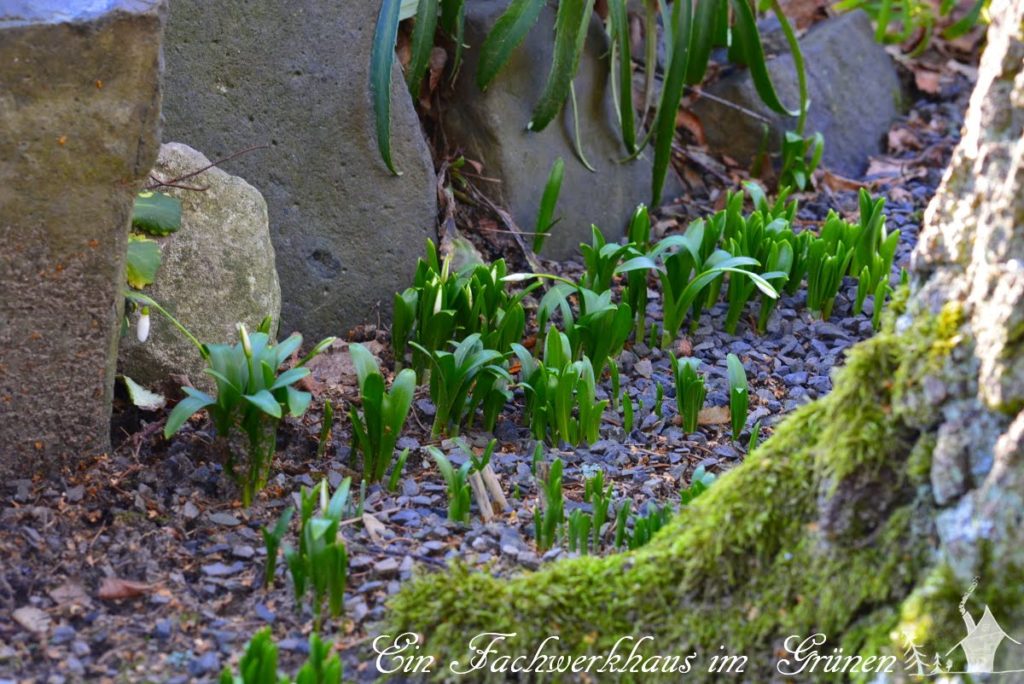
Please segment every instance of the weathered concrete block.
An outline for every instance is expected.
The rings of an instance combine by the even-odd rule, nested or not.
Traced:
[[[50,1],[0,3],[0,276],[0,475],[53,465],[59,457],[92,455],[108,448],[117,333],[122,313],[126,244],[135,192],[152,166],[158,146],[160,48],[164,3],[160,0],[111,0],[106,3]]]
[[[167,138],[182,141],[216,160],[257,145],[269,145],[223,164],[223,168],[255,185],[266,199],[282,288],[282,335],[298,329],[309,339],[343,333],[346,328],[377,317],[377,302],[388,312],[393,293],[409,285],[426,238],[432,234],[436,216],[436,183],[433,166],[413,105],[397,67],[392,82],[392,138],[396,165],[404,174],[398,178],[388,173],[377,151],[369,86],[370,45],[381,1],[340,3],[332,0],[245,3],[175,0],[171,8],[165,47],[165,121]]]
[[[500,179],[500,183],[481,182],[481,188],[493,198],[507,205],[520,229],[532,232],[549,170],[559,156],[565,159],[565,173],[556,215],[561,217],[544,248],[545,257],[564,258],[577,254],[579,242],[590,242],[590,224],[597,224],[611,240],[623,235],[629,218],[638,203],[651,201],[651,155],[633,162],[618,163],[627,156],[615,116],[607,59],[608,41],[597,19],[592,23],[575,82],[584,154],[598,172],[589,172],[575,156],[571,105],[567,104],[561,115],[540,133],[525,130],[546,81],[552,58],[555,7],[544,7],[536,24],[485,93],[474,82],[481,44],[508,3],[501,0],[476,0],[466,6],[466,41],[468,45],[452,104],[444,113],[444,124],[450,143],[465,149],[467,156],[483,161],[487,177]],[[673,193],[667,188],[663,196],[668,200]]]
[[[182,224],[180,230],[165,238],[158,238],[163,259],[154,284],[146,291],[203,342],[232,343],[237,341],[236,323],[243,322],[252,331],[269,314],[277,324],[281,307],[281,293],[268,224],[267,206],[260,192],[244,180],[215,167],[187,180],[188,185],[205,189],[201,192],[171,188],[161,189],[182,201]],[[197,386],[213,387],[212,380],[202,372],[205,365],[194,345],[166,320],[153,312],[150,338],[143,345],[133,333],[121,338],[119,364],[121,371],[142,384],[160,382],[172,373],[186,373]],[[181,143],[162,144],[153,174],[166,182],[209,166],[209,160],[199,152]]]
[[[800,41],[807,69],[810,106],[806,128],[807,133],[821,132],[825,139],[823,165],[841,174],[858,177],[866,167],[868,156],[882,151],[882,142],[892,122],[899,114],[903,97],[900,81],[891,59],[883,47],[875,42],[870,22],[864,12],[856,11],[822,22],[802,37]],[[694,111],[703,123],[709,146],[715,151],[724,153],[744,164],[749,164],[757,154],[763,139],[763,122],[737,109],[704,97],[695,103]],[[779,151],[784,132],[796,128],[796,118],[775,114],[761,102],[748,71],[742,70],[720,80],[707,89],[710,94],[761,115],[771,123],[770,151]],[[791,55],[787,52],[767,62],[776,89],[785,105],[796,109],[799,100],[796,74]]]

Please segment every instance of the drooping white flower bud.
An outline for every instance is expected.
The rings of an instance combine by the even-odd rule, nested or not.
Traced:
[[[242,346],[243,352],[247,358],[252,358],[252,350],[250,340],[246,329],[243,323],[239,322],[237,326],[239,333]]]
[[[146,342],[149,336],[150,330],[150,322],[149,307],[143,307],[138,321],[137,330],[137,337],[140,343]]]

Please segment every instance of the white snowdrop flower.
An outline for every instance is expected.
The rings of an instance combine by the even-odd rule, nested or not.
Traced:
[[[139,341],[143,343],[147,341],[150,333],[150,320],[149,309],[148,307],[144,307],[139,318],[137,328],[137,337]]]

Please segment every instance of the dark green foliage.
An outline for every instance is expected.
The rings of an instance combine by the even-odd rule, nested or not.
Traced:
[[[563,464],[561,460],[556,458],[550,467],[547,478],[539,483],[545,505],[534,509],[535,538],[538,549],[544,551],[552,547],[557,540],[564,521],[564,498],[562,480]]]
[[[276,447],[277,426],[284,415],[302,417],[311,401],[311,394],[296,388],[293,384],[310,374],[304,365],[333,342],[335,338],[328,338],[320,342],[306,357],[289,369],[279,373],[279,369],[301,345],[302,337],[297,332],[278,345],[272,345],[269,334],[271,323],[269,318],[250,336],[243,325],[238,326],[240,340],[236,345],[218,344],[198,345],[209,367],[204,371],[215,379],[217,389],[216,398],[192,387],[181,387],[187,397],[177,404],[168,416],[164,431],[165,438],[170,438],[197,411],[206,409],[220,437],[225,439],[237,428],[248,437],[247,472],[243,478],[236,474],[233,453],[227,464],[227,471],[241,485],[243,505],[250,506],[254,494],[265,486]]]
[[[219,684],[293,684],[341,684],[342,665],[338,654],[330,655],[331,649],[329,645],[322,642],[317,633],[310,634],[309,645],[309,656],[299,671],[294,680],[281,676],[277,669],[278,661],[278,650],[272,639],[271,629],[266,627],[255,634],[248,644],[239,664],[239,674],[234,675],[230,668],[225,667],[219,679]]]
[[[328,484],[325,479],[311,489],[304,487],[301,492],[299,545],[296,549],[284,543],[283,553],[292,581],[293,592],[296,603],[299,607],[309,591],[315,630],[319,630],[325,602],[331,617],[338,618],[343,612],[343,597],[348,567],[348,555],[344,543],[339,537],[340,523],[349,503],[351,479],[346,477],[328,501]],[[272,534],[267,535],[268,565],[267,579],[271,579],[272,569],[271,545],[268,536],[280,542],[279,532],[285,531],[292,514],[290,509],[285,512]]]
[[[473,462],[468,460],[456,470],[445,454],[435,447],[431,446],[427,449],[435,461],[447,486],[448,494],[448,519],[460,523],[468,524],[470,520],[471,488],[468,479],[473,467]]]
[[[671,364],[676,386],[676,398],[677,410],[682,419],[682,425],[685,432],[692,433],[697,430],[699,413],[703,406],[706,394],[705,379],[695,371],[700,363],[700,359],[692,358],[677,359],[670,354]]]
[[[744,368],[738,357],[730,352],[727,356],[730,404],[730,411],[733,439],[737,440],[746,422],[748,412],[749,396],[748,384]]]
[[[430,394],[436,410],[431,435],[436,437],[444,433],[457,436],[460,427],[476,405],[495,407],[495,392],[500,397],[505,397],[505,390],[493,379],[487,379],[488,374],[510,382],[512,378],[501,364],[505,358],[498,352],[484,347],[479,333],[474,333],[455,346],[453,351],[429,351],[413,342],[415,347],[428,356],[432,366],[430,377]]]
[[[380,481],[393,458],[396,443],[409,413],[415,389],[415,373],[410,369],[403,370],[396,376],[390,392],[385,391],[384,379],[372,354],[359,343],[351,343],[349,349],[358,380],[362,407],[361,417],[353,404],[349,413],[352,429],[353,454],[358,451],[362,454],[363,478],[370,483]]]
[[[559,219],[554,219],[554,213],[560,192],[564,174],[564,162],[563,158],[558,158],[554,163],[549,174],[538,211],[533,244],[533,252],[538,253],[542,250],[544,242]],[[535,0],[528,0],[537,4]]]
[[[543,359],[538,361],[521,345],[513,345],[513,350],[521,365],[520,382],[526,393],[526,408],[523,415],[536,439],[549,438],[554,445],[564,441],[574,446],[597,441],[601,417],[609,401],[596,399],[596,379],[590,359],[585,356],[579,361],[573,361],[568,335],[555,331],[546,335]]]

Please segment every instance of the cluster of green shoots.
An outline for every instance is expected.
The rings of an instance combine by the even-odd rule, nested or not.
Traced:
[[[348,348],[356,371],[360,392],[362,415],[352,406],[349,413],[353,434],[353,452],[361,453],[363,464],[363,480],[370,483],[381,481],[394,455],[396,442],[400,435],[411,407],[416,383],[415,373],[410,369],[405,369],[398,373],[389,392],[385,390],[384,378],[372,354],[361,345],[353,342]],[[404,450],[393,468],[388,489],[394,489],[408,455],[408,450]]]
[[[575,446],[583,442],[597,442],[601,417],[608,400],[596,401],[596,376],[590,359],[586,356],[574,362],[568,335],[554,329],[545,337],[543,357],[538,360],[520,344],[513,345],[514,352],[520,363],[520,384],[525,391],[526,403],[523,416],[536,439],[547,439],[554,444],[565,442]]]
[[[477,473],[482,473],[489,463],[497,444],[497,440],[492,439],[479,457],[466,445],[462,442],[461,449],[467,456],[467,460],[456,469],[448,458],[438,447],[428,446],[427,449],[437,464],[447,487],[448,501],[448,519],[454,522],[466,524],[470,523],[471,494],[470,477]]]
[[[309,641],[309,656],[294,678],[283,677],[278,670],[278,649],[272,638],[271,629],[267,627],[257,632],[249,642],[239,664],[238,673],[234,674],[231,668],[225,668],[219,679],[219,684],[340,684],[342,676],[342,665],[338,654],[330,655],[330,647],[322,642],[317,633],[311,634]]]
[[[585,555],[601,551],[609,535],[613,536],[613,547],[633,550],[647,544],[657,531],[667,523],[673,512],[671,507],[650,507],[645,515],[632,515],[632,499],[622,498],[615,508],[615,519],[610,518],[613,508],[613,484],[605,483],[603,471],[599,470],[584,480],[584,502],[590,505],[590,513],[581,508],[575,508],[566,517],[563,487],[563,462],[556,458],[550,465],[547,476],[539,479],[538,505],[534,509],[535,540],[539,550],[545,551],[564,540],[568,551]],[[691,484],[680,492],[681,505],[686,505],[711,486],[716,477],[698,466],[691,479]]]
[[[351,479],[346,477],[328,500],[328,484],[324,480],[311,489],[303,487],[300,496],[300,523],[299,546],[295,548],[282,542],[295,512],[292,506],[285,510],[273,529],[264,529],[263,534],[268,557],[263,582],[267,587],[273,582],[279,549],[283,549],[283,554],[292,582],[293,592],[297,607],[301,607],[308,590],[315,631],[320,629],[325,603],[331,617],[338,618],[343,611],[343,593],[347,575],[348,559],[346,548],[339,534],[342,518],[349,506]]]
[[[154,308],[166,317],[196,347],[208,366],[204,372],[215,380],[216,397],[190,386],[181,387],[186,397],[177,404],[167,417],[163,434],[168,440],[196,413],[205,409],[214,425],[219,440],[227,452],[226,471],[240,486],[243,504],[249,507],[255,495],[266,485],[272,460],[276,452],[278,426],[284,416],[302,417],[311,402],[311,394],[295,386],[311,372],[304,366],[335,341],[333,337],[324,339],[299,361],[286,370],[280,370],[302,344],[303,338],[297,332],[275,346],[271,337],[272,321],[267,317],[251,335],[242,323],[237,326],[239,341],[234,344],[202,343],[178,321],[152,299],[140,293],[128,291],[124,294],[135,303]],[[239,472],[236,451],[231,442],[236,433],[245,437],[245,472]]]
[[[392,345],[396,363],[401,367],[411,344],[413,366],[421,382],[431,365],[431,353],[448,350],[450,342],[459,342],[476,333],[483,347],[503,353],[509,351],[510,345],[523,337],[526,320],[522,300],[533,288],[525,288],[517,294],[511,295],[503,282],[508,273],[503,259],[489,265],[474,264],[456,272],[450,255],[442,260],[433,241],[427,240],[427,256],[419,260],[412,286],[395,295],[393,305]]]
[[[303,487],[300,493],[300,517],[297,549],[284,541],[295,514],[294,506],[287,508],[272,528],[264,528],[263,535],[267,556],[264,574],[264,586],[269,587],[274,582],[279,554],[283,555],[291,581],[296,608],[300,610],[307,599],[313,616],[313,631],[310,637],[310,655],[294,679],[281,676],[277,669],[278,651],[269,628],[257,632],[251,640],[240,662],[237,676],[230,668],[225,668],[220,679],[221,684],[340,684],[342,668],[338,654],[330,655],[331,648],[318,638],[325,612],[335,620],[343,614],[344,591],[348,573],[348,552],[339,532],[344,515],[351,512],[350,492],[351,478],[345,478],[331,497],[326,479],[311,488]]]
[[[818,234],[792,229],[796,206],[784,192],[771,204],[756,184],[748,186],[755,210],[745,215],[742,194],[730,195],[723,210],[690,224],[685,232],[651,243],[649,214],[643,205],[635,212],[626,244],[608,243],[595,227],[590,244],[582,245],[585,271],[579,282],[543,273],[508,274],[503,261],[453,270],[450,256],[442,260],[431,241],[418,265],[414,285],[396,296],[392,339],[397,367],[411,357],[412,370],[399,370],[389,390],[374,357],[358,343],[350,346],[360,385],[360,405],[349,408],[354,452],[362,456],[364,482],[380,482],[391,468],[388,489],[396,487],[407,452],[395,459],[395,446],[410,410],[417,381],[427,383],[435,409],[432,436],[453,436],[479,418],[480,426],[490,432],[517,387],[526,396],[523,417],[537,439],[574,445],[596,442],[607,400],[598,400],[598,387],[607,370],[614,386],[612,400],[619,400],[617,358],[631,336],[637,344],[645,339],[648,288],[660,285],[662,308],[661,347],[668,349],[688,319],[692,330],[704,312],[724,295],[729,303],[724,327],[734,333],[754,292],[761,293],[756,328],[765,330],[781,290],[793,293],[806,280],[808,308],[827,319],[845,275],[858,278],[856,308],[873,295],[876,325],[886,296],[899,231],[886,231],[883,203],[861,191],[859,221],[851,224],[831,211]],[[236,345],[201,344],[175,321],[207,360],[218,389],[215,397],[191,387],[169,416],[164,433],[170,437],[194,413],[205,408],[224,442],[237,430],[247,437],[248,472],[238,477],[233,456],[227,462],[228,471],[239,480],[245,505],[266,482],[275,451],[277,426],[284,416],[302,416],[312,397],[295,385],[310,373],[304,365],[334,340],[326,339],[290,368],[280,370],[302,343],[297,334],[274,346],[268,319],[251,337],[242,326]],[[687,433],[696,430],[705,392],[695,360],[673,360],[678,410]],[[734,440],[743,428],[749,399],[745,374],[738,358],[729,358],[730,403]],[[526,326],[525,295],[550,282],[536,309],[538,336],[531,352],[520,343]],[[329,437],[334,409],[325,407],[320,448]],[[636,411],[631,400],[621,405],[628,432]],[[145,295],[128,293],[135,301],[162,309]],[[533,281],[514,294],[509,283]],[[660,395],[653,408],[661,415]]]
[[[695,330],[703,311],[717,303],[725,289],[728,306],[725,330],[733,335],[752,296],[761,294],[756,329],[764,333],[782,290],[793,295],[806,280],[808,308],[827,320],[846,274],[859,279],[855,310],[861,309],[868,294],[875,296],[874,323],[877,329],[884,300],[889,293],[889,277],[900,231],[886,231],[883,199],[872,200],[865,190],[860,195],[860,221],[852,224],[831,211],[818,234],[793,229],[796,201],[788,201],[786,190],[771,204],[757,185],[747,184],[755,209],[745,215],[743,194],[729,194],[724,210],[690,224],[682,235],[671,235],[652,245],[649,240],[649,221],[645,207],[636,210],[626,245],[606,245],[596,230],[591,245],[583,245],[586,272],[582,283],[601,292],[607,291],[615,275],[623,274],[622,305],[635,313],[634,340],[643,341],[646,299],[652,273],[661,287],[663,321],[661,347],[668,349],[689,316],[690,328]],[[608,320],[603,330],[613,345],[619,340],[618,318]],[[551,291],[547,294],[563,309],[567,308]]]
[[[864,10],[872,19],[876,27],[875,40],[883,44],[911,44],[910,57],[919,55],[929,48],[931,38],[938,29],[943,39],[952,40],[967,33],[980,24],[986,23],[990,0],[974,0],[965,12],[957,12],[962,5],[954,0],[942,0],[936,3],[925,0],[842,0],[833,6],[840,11]]]

